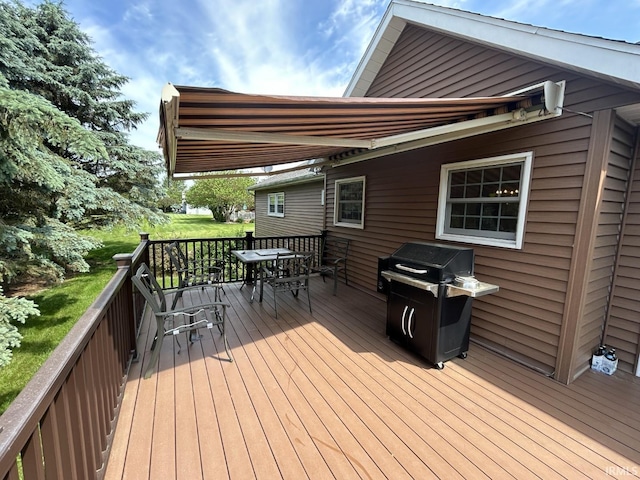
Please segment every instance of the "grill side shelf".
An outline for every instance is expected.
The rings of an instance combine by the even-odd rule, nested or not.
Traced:
[[[381,276],[389,281],[395,281],[409,285],[420,289],[425,290],[431,292],[436,298],[438,295],[438,284],[428,282],[417,279],[410,276],[404,275],[392,271],[386,270],[381,272]]]
[[[474,298],[486,295],[495,293],[499,291],[499,286],[482,282],[479,282],[476,288],[466,288],[460,287],[453,285],[447,285],[446,290],[446,297],[453,297],[465,295],[465,296],[469,296]]]

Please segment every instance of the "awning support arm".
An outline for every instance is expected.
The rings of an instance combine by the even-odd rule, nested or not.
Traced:
[[[190,140],[208,140],[233,141],[251,143],[261,143],[303,145],[332,146],[354,148],[361,148],[372,149],[372,144],[371,140],[348,139],[333,137],[302,136],[272,133],[252,132],[235,132],[227,130],[217,129],[205,129],[180,127],[175,129],[175,137]]]

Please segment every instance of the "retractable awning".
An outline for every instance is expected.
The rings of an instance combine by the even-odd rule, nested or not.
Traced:
[[[166,85],[162,93],[158,142],[162,148],[169,176],[176,176],[278,165],[310,159],[323,159],[332,163],[348,157],[351,161],[465,137],[553,117],[561,114],[564,83],[545,82],[507,96],[474,98],[407,99],[403,98],[331,98],[255,95],[230,92],[222,89]]]

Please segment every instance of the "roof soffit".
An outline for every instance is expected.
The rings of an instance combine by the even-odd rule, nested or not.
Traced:
[[[405,25],[410,23],[461,39],[522,56],[636,89],[640,89],[640,45],[570,33],[513,22],[454,9],[425,4],[410,0],[392,0],[376,33],[345,92],[345,96],[364,96]]]

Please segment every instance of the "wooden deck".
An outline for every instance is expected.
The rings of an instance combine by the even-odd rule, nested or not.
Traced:
[[[219,333],[214,329],[200,342],[176,354],[170,338],[163,344],[159,372],[147,380],[141,380],[154,330],[147,316],[138,342],[143,361],[132,365],[105,479],[286,479],[518,478],[603,478],[640,476],[640,379],[619,373],[611,377],[589,371],[568,387],[472,344],[467,360],[454,359],[440,372],[388,340],[385,335],[385,303],[356,289],[340,285],[337,297],[331,295],[332,283],[314,279],[312,290],[313,314],[309,314],[305,296],[280,295],[278,303],[279,319],[275,319],[270,290],[264,303],[249,303],[250,289],[227,284],[225,300],[230,303],[228,335],[235,361],[227,363]]]

